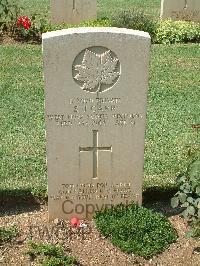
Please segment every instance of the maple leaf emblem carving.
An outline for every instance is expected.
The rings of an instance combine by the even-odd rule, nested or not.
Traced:
[[[117,58],[112,58],[111,51],[109,50],[101,54],[97,54],[87,49],[86,50],[81,65],[76,65],[75,64],[74,69],[79,73],[75,75],[74,79],[82,83],[83,83],[82,89],[89,92],[102,92],[108,89],[109,86],[105,86],[108,85],[113,85],[117,78],[119,78],[120,74],[120,73],[116,71],[117,66],[119,61]]]

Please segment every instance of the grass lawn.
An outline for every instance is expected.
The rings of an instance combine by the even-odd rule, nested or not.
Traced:
[[[1,165],[0,169],[1,189],[4,187],[13,188],[18,188],[35,187],[44,186],[46,182],[45,156],[44,129],[44,97],[42,75],[41,46],[22,46],[0,46],[0,56],[2,60],[0,76],[1,76],[0,105],[0,134],[1,138],[0,151]]]
[[[98,6],[98,15],[101,17],[110,16],[121,10],[123,10],[131,8],[135,8],[142,9],[147,13],[153,16],[158,17],[159,17],[160,9],[160,0],[97,0]],[[50,16],[50,0],[18,0],[13,0],[13,2],[20,4],[23,8],[22,15],[30,15],[34,13],[35,12],[42,15],[42,16],[47,15],[48,19]]]
[[[145,189],[154,186],[166,187],[175,185],[174,178],[181,170],[184,170],[187,164],[187,154],[189,147],[193,147],[198,144],[198,131],[192,128],[192,124],[200,123],[199,119],[200,109],[199,101],[200,97],[200,92],[199,88],[200,82],[199,74],[200,66],[200,47],[196,44],[189,45],[172,45],[168,46],[162,45],[152,45],[150,75],[150,85],[148,101],[148,115],[146,141],[145,164]],[[1,79],[0,102],[0,165],[0,191],[7,189],[29,189],[36,192],[41,189],[46,189],[46,169],[45,146],[44,105],[44,92],[42,74],[42,61],[41,46],[37,45],[0,45],[0,52],[1,64],[0,73]]]
[[[200,123],[200,107],[199,103],[200,95],[200,78],[199,74],[200,68],[200,44],[192,45],[154,45],[151,54],[150,82],[148,106],[145,163],[146,185],[154,186],[159,185],[169,184],[174,182],[174,178],[179,172],[184,170],[188,162],[188,150],[200,148],[200,137],[198,129],[193,129],[191,125]]]

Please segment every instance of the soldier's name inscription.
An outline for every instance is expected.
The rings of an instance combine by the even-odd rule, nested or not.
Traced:
[[[134,126],[138,120],[143,118],[142,114],[136,112],[130,113],[122,113],[118,111],[122,102],[121,98],[70,98],[67,102],[68,105],[71,106],[71,113],[59,114],[48,114],[47,117],[49,122],[55,122],[57,126],[63,127],[76,126],[105,126],[109,121],[113,125],[119,126],[123,126],[130,125]]]

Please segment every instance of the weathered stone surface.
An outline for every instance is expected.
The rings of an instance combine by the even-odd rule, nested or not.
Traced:
[[[49,215],[50,220],[57,218],[62,219],[69,219],[75,216],[82,218],[91,218],[95,210],[120,203],[129,203],[133,200],[142,203],[142,189],[144,154],[144,145],[146,110],[146,103],[148,83],[148,70],[150,46],[150,38],[148,33],[124,29],[112,28],[79,28],[47,33],[43,35],[44,72],[45,84],[45,99],[47,150],[48,179]]]
[[[161,0],[161,17],[162,19],[166,19],[170,18],[174,20],[179,20],[194,21],[199,22],[200,20],[200,1],[198,0]]]
[[[51,19],[52,23],[57,24],[63,23],[72,24],[78,24],[83,21],[89,20],[93,20],[97,18],[97,4],[96,0],[51,0]]]

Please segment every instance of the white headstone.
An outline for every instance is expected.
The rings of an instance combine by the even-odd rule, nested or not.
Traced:
[[[161,0],[161,17],[162,19],[166,19],[170,18],[174,20],[179,20],[194,21],[199,22],[200,20],[200,0]]]
[[[150,47],[150,38],[148,33],[126,29],[110,28],[79,28],[46,33],[43,37],[44,70],[45,86],[45,97],[47,149],[48,183],[49,209],[49,216],[50,220],[55,218],[68,219],[75,216],[82,218],[91,218],[95,210],[121,203],[125,204],[135,200],[141,204],[142,198],[143,166],[144,160],[144,145],[146,110],[146,104],[148,84],[148,71]]]
[[[51,19],[52,23],[57,24],[65,23],[70,24],[78,24],[83,21],[90,20],[95,20],[97,17],[97,4],[96,0],[51,0]]]

